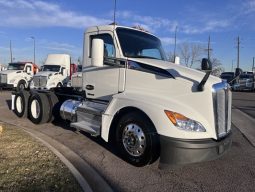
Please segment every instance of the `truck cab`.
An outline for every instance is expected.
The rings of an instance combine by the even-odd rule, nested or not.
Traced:
[[[70,69],[71,59],[70,55],[66,54],[49,54],[43,66],[42,65],[41,71],[34,76],[30,84],[30,88],[33,89],[43,89],[48,90],[57,87],[61,87],[66,86],[69,80],[70,76]]]
[[[8,64],[7,70],[5,70],[0,72],[0,87],[5,88],[16,88],[19,90],[21,90],[28,87],[29,83],[34,75],[38,72],[38,66],[34,64],[31,62],[14,62]]]

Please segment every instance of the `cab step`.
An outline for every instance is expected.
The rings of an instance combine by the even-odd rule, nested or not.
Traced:
[[[92,136],[96,136],[95,137],[100,135],[101,126],[100,125],[85,121],[81,121],[79,122],[71,123],[70,126],[82,131],[86,132],[92,135]]]

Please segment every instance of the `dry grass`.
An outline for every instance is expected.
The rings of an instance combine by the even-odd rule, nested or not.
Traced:
[[[82,191],[79,185],[73,176],[67,168],[51,151],[29,135],[20,129],[14,127],[9,125],[2,125],[2,130],[0,124],[0,191]]]

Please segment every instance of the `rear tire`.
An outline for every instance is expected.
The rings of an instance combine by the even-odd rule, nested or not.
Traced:
[[[29,95],[29,92],[25,91],[20,92],[16,93],[15,97],[14,98],[14,112],[17,116],[21,118],[22,117],[27,117],[27,111]]]
[[[30,120],[35,124],[40,124],[48,122],[50,118],[50,107],[48,98],[46,94],[42,93],[35,93],[30,97],[28,107],[28,115]]]
[[[139,167],[142,166],[153,163],[159,156],[160,152],[160,148],[159,137],[154,126],[148,117],[140,112],[130,112],[121,117],[117,126],[116,135],[116,140],[118,149],[123,159],[132,164]]]
[[[48,122],[53,122],[51,121],[59,119],[60,116],[59,113],[60,106],[59,105],[60,103],[58,98],[55,93],[51,92],[47,94],[49,102],[50,110],[49,118]]]

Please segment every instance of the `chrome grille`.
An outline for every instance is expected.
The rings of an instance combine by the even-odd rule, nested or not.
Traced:
[[[0,83],[7,83],[7,75],[5,74],[0,74]]]
[[[232,98],[232,94],[230,90],[229,85],[225,82],[221,82],[223,83],[220,83],[213,85],[213,102],[214,106],[215,122],[217,137],[219,138],[223,137],[228,134],[231,128],[231,116]]]
[[[34,76],[33,78],[34,86],[37,87],[45,87],[47,83],[47,77],[45,76]]]

